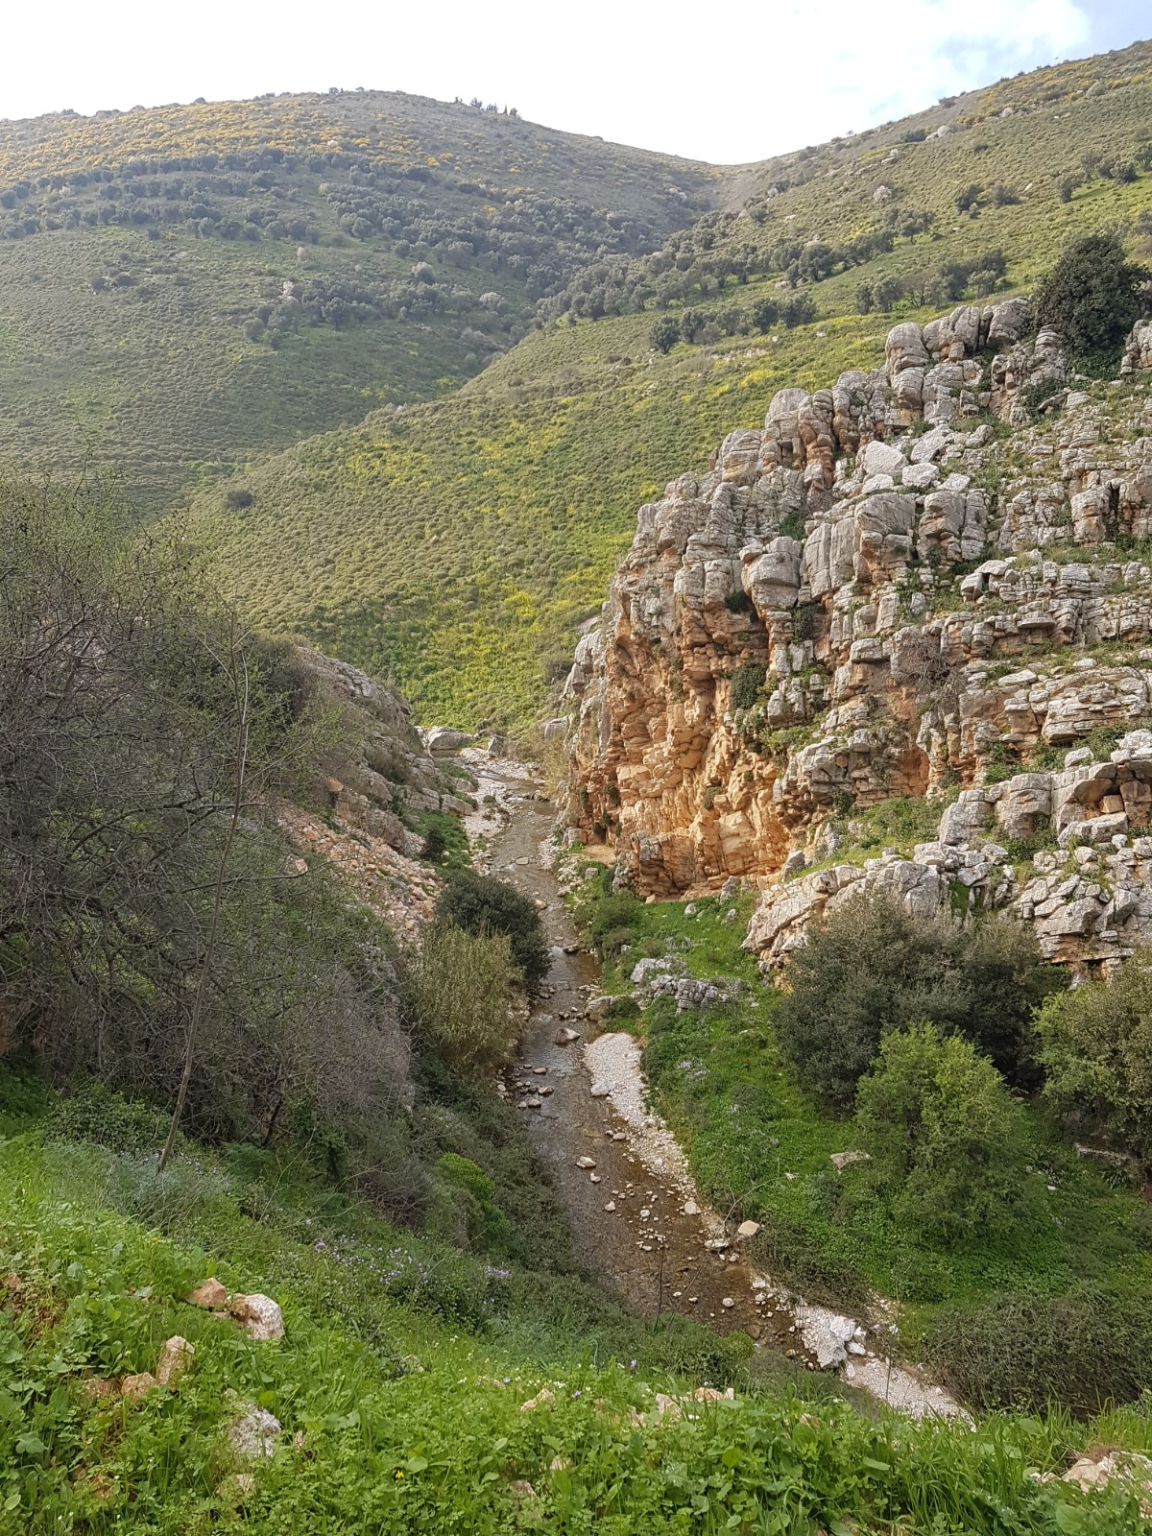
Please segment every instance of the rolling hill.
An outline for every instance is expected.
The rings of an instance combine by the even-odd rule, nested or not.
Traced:
[[[313,432],[358,420],[375,405],[427,398],[450,390],[523,335],[541,298],[558,290],[585,264],[608,256],[641,255],[714,202],[724,176],[713,168],[549,130],[491,110],[390,93],[348,92],[0,123],[0,454],[22,464],[68,466],[89,455],[116,464],[135,503],[145,512],[160,511],[189,484]]]
[[[636,507],[686,467],[701,464],[727,429],[758,424],[776,388],[827,385],[846,366],[875,367],[894,318],[926,318],[960,300],[1028,290],[1071,233],[1120,225],[1140,250],[1152,231],[1147,125],[1152,118],[1152,46],[1140,43],[1125,53],[1037,72],[876,131],[739,173],[725,193],[745,198],[738,208],[708,212],[653,255],[582,270],[548,305],[554,317],[457,392],[432,402],[370,415],[358,427],[309,439],[196,499],[193,527],[212,548],[221,575],[255,619],[392,673],[428,718],[523,727],[539,710],[547,683],[570,654],[576,627],[596,610],[633,527]],[[652,345],[654,321],[664,317],[695,338],[661,349]],[[808,299],[813,319],[786,313],[796,298]]]

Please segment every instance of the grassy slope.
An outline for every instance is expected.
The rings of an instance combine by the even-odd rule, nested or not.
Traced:
[[[681,1422],[658,1422],[653,1389],[690,1390],[698,1377],[677,1378],[600,1357],[578,1339],[579,1317],[557,1324],[527,1297],[487,1324],[473,1310],[484,1280],[459,1288],[463,1313],[391,1278],[399,1271],[435,1267],[436,1254],[409,1237],[380,1233],[381,1267],[372,1272],[353,1243],[318,1241],[297,1212],[294,1230],[245,1215],[225,1195],[185,1197],[176,1220],[186,1237],[178,1244],[108,1204],[120,1159],[87,1146],[42,1147],[33,1135],[0,1143],[0,1265],[8,1276],[0,1301],[0,1532],[33,1536],[64,1530],[190,1536],[206,1533],[468,1532],[470,1536],[541,1528],[562,1532],[774,1530],[783,1533],[899,1527],[910,1532],[961,1530],[980,1536],[1120,1535],[1139,1527],[1134,1500],[1035,1481],[1029,1470],[1060,1472],[1083,1445],[1096,1441],[1152,1450],[1152,1427],[1138,1411],[1119,1412],[1093,1426],[994,1417],[976,1431],[864,1418],[832,1399],[810,1409],[786,1394],[743,1390],[733,1403],[698,1405]],[[211,1268],[230,1288],[271,1292],[283,1306],[288,1333],[280,1344],[254,1344],[232,1325],[182,1303],[181,1296]],[[276,1415],[285,1432],[273,1456],[255,1466],[255,1489],[238,1500],[227,1481],[237,1464],[228,1448],[229,1392]],[[84,1382],[153,1368],[161,1342],[176,1332],[193,1342],[195,1360],[174,1391],[154,1390],[138,1404],[98,1398]],[[555,1395],[547,1406],[525,1413],[518,1406],[545,1387]],[[201,1185],[221,1172],[201,1159]]]
[[[888,274],[935,270],[940,264],[1001,246],[1009,261],[1009,286],[1024,289],[1050,264],[1065,234],[1131,219],[1151,201],[1149,175],[1128,186],[1095,180],[1063,205],[1055,184],[1090,149],[1129,151],[1145,131],[1152,103],[1144,50],[1136,50],[1137,77],[1007,118],[985,115],[1037,85],[1035,76],[986,92],[978,122],[933,143],[902,145],[895,164],[878,166],[898,130],[819,151],[835,170],[773,199],[764,225],[740,218],[720,237],[772,243],[786,235],[835,241],[876,223],[875,187],[884,181],[902,206],[936,213],[935,231],[813,288],[820,319],[799,331],[696,348],[679,345],[666,359],[648,353],[649,315],[622,316],[532,335],[455,396],[302,444],[245,476],[256,503],[242,518],[220,518],[220,492],[206,493],[196,505],[197,527],[217,541],[221,573],[256,618],[393,673],[427,719],[525,724],[541,703],[546,665],[570,651],[575,625],[601,602],[610,570],[630,538],[636,506],[684,468],[698,467],[725,431],[758,423],[774,390],[784,384],[827,385],[845,366],[876,366],[891,317],[853,315],[857,284]],[[954,194],[972,181],[1012,183],[1023,201],[959,219]],[[772,279],[728,289],[718,304],[777,295]],[[1083,92],[1084,68],[1068,65],[1067,89]]]
[[[381,402],[426,398],[463,380],[467,350],[455,313],[345,327],[303,327],[277,351],[245,335],[245,326],[286,281],[316,276],[347,281],[406,279],[416,257],[397,254],[382,235],[354,241],[342,232],[322,186],[349,183],[347,167],[311,169],[306,161],[336,153],[393,178],[414,167],[433,181],[398,183],[448,223],[523,196],[566,199],[619,212],[659,232],[682,224],[699,201],[709,202],[720,174],[710,168],[420,98],[388,93],[349,93],[155,109],[89,119],[60,116],[0,124],[0,191],[28,184],[17,210],[40,220],[41,232],[0,242],[0,454],[22,463],[73,464],[88,451],[117,464],[140,507],[159,511],[201,466],[231,468],[252,452],[282,447],[304,435],[358,419]],[[294,171],[276,168],[269,193],[213,198],[224,214],[240,218],[254,201],[306,220],[316,239],[300,262],[295,238],[246,241],[198,237],[180,226],[184,205],[151,200],[169,222],[148,228],[67,228],[67,219],[106,208],[92,179],[77,186],[67,179],[107,169],[127,187],[137,184],[123,174],[136,156],[157,164],[190,154],[247,157],[269,150],[301,157]],[[438,278],[474,293],[500,292],[522,322],[531,309],[522,278],[479,262],[448,269],[435,249],[428,254]],[[136,277],[135,285],[93,293],[92,279],[119,268]],[[667,192],[674,181],[691,201],[682,203]]]
[[[745,896],[736,921],[724,924],[728,903],[716,898],[696,901],[694,916],[685,915],[685,903],[628,904],[611,921],[627,919],[636,931],[630,950],[604,972],[608,991],[627,992],[629,971],[640,957],[682,953],[692,976],[734,976],[745,984],[738,1002],[720,1009],[679,1013],[658,1003],[634,1027],[647,1037],[645,1064],[659,1104],[682,1139],[702,1186],[718,1207],[763,1223],[757,1242],[765,1268],[830,1304],[866,1306],[870,1288],[906,1304],[904,1322],[923,1332],[939,1305],[978,1306],[1006,1291],[1058,1297],[1083,1281],[1144,1295],[1152,1285],[1152,1232],[1146,1204],[1137,1192],[1081,1160],[1047,1133],[1037,1116],[1030,1121],[1036,1189],[1042,1207],[1004,1237],[950,1248],[919,1240],[896,1227],[858,1170],[835,1176],[828,1155],[855,1147],[852,1121],[831,1119],[789,1079],[775,1045],[770,1018],[778,995],[760,985],[754,960],[740,948],[753,898]],[[925,802],[892,801],[866,813],[861,853],[923,834],[914,814]]]

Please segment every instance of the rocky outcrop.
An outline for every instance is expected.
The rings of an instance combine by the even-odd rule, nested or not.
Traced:
[[[741,429],[726,436],[705,475],[684,474],[639,513],[636,536],[613,581],[600,623],[581,639],[565,691],[571,725],[570,838],[615,846],[618,881],[658,898],[713,889],[732,876],[771,889],[758,920],[756,947],[772,959],[786,953],[809,919],[864,882],[926,909],[974,890],[981,901],[1029,908],[1059,958],[1084,939],[1107,954],[1131,938],[1106,901],[1075,935],[1055,932],[1070,917],[1036,913],[1054,896],[1011,886],[1008,858],[987,855],[987,844],[1062,833],[1084,810],[1092,823],[1124,811],[1123,837],[1146,824],[1144,769],[1136,759],[1055,773],[1046,754],[1152,718],[1152,570],[1120,547],[1152,533],[1152,412],[1141,327],[1129,344],[1132,385],[1070,388],[1059,338],[1045,331],[1026,344],[1027,305],[1014,299],[985,309],[963,305],[925,327],[908,321],[890,331],[882,368],[844,373],[829,390],[782,389],[769,401],[762,430]],[[893,796],[940,796],[943,819],[938,841],[906,859],[833,863],[828,856],[843,818]],[[821,868],[778,886],[782,870]],[[957,781],[966,795],[944,806]],[[1096,791],[1114,770],[1115,789]]]
[[[356,667],[302,647],[296,652],[309,686],[327,700],[343,708],[348,737],[356,744],[353,757],[325,787],[339,820],[358,827],[407,856],[417,856],[423,844],[404,824],[404,818],[425,811],[443,811],[462,816],[469,808],[432,754],[455,750],[473,740],[472,736],[438,727],[422,734],[413,721],[411,706],[397,691]]]
[[[1152,940],[1152,835],[1133,835],[1152,820],[1152,731],[1138,730],[1123,737],[1108,761],[1098,762],[1087,748],[1069,752],[1062,771],[1021,773],[1001,783],[965,790],[943,810],[936,841],[917,844],[908,859],[891,850],[857,864],[829,863],[766,888],[750,925],[745,945],[770,969],[780,966],[804,939],[808,927],[857,894],[885,895],[919,916],[943,910],[1002,910],[1034,925],[1045,959],[1078,965],[1114,963]]]

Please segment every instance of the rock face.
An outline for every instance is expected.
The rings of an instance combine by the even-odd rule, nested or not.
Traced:
[[[455,781],[446,776],[432,754],[454,751],[474,740],[463,733],[439,727],[422,735],[414,723],[410,706],[396,691],[353,666],[302,647],[297,654],[314,687],[326,698],[342,706],[358,737],[359,751],[339,780],[329,780],[326,787],[337,818],[370,834],[407,856],[419,855],[422,841],[405,827],[400,812],[445,811],[462,816],[469,806],[454,793]]]
[[[659,898],[714,890],[730,878],[768,888],[755,928],[757,949],[775,959],[799,940],[806,922],[864,882],[927,912],[965,891],[1025,913],[1030,899],[1006,886],[1004,841],[1041,838],[1104,843],[1147,825],[1150,793],[1138,744],[1053,772],[1052,755],[1103,733],[1117,738],[1151,718],[1152,571],[1121,548],[1152,533],[1152,340],[1139,326],[1126,351],[1129,384],[1068,390],[1060,338],[1043,331],[1026,345],[1027,305],[1015,299],[986,309],[964,305],[924,327],[908,321],[890,332],[882,369],[844,373],[829,390],[782,389],[768,404],[763,429],[730,432],[706,475],[682,474],[656,503],[640,508],[636,536],[613,581],[600,624],[581,639],[569,678],[570,838],[615,846],[618,883]],[[940,796],[939,840],[908,857],[836,864],[831,857],[843,820],[881,800]],[[1046,943],[1059,958],[1076,947],[1124,946],[1130,936],[1100,881],[1099,912],[1041,913],[1052,893],[1031,902]]]

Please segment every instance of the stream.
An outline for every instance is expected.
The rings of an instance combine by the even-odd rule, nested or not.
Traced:
[[[780,1310],[733,1242],[697,1195],[672,1136],[645,1125],[643,1111],[623,1117],[613,1105],[623,1075],[634,1081],[635,1072],[591,1072],[585,1050],[600,1032],[587,1016],[587,1004],[599,991],[599,963],[579,949],[577,931],[551,864],[551,838],[557,807],[539,795],[535,783],[513,763],[487,763],[480,754],[466,754],[467,767],[481,778],[480,795],[495,793],[508,815],[498,831],[490,819],[487,870],[509,881],[538,904],[552,950],[552,967],[543,995],[534,1001],[515,1058],[504,1075],[507,1096],[521,1108],[535,1147],[545,1157],[584,1264],[617,1292],[629,1309],[648,1321],[675,1311],[724,1332],[740,1328],[759,1343],[803,1356],[790,1315]],[[567,1045],[557,1043],[558,1032],[568,1029],[580,1037]],[[630,1045],[621,1040],[610,1059],[617,1064]],[[613,1084],[613,1095],[604,1095],[600,1078]]]
[[[682,1151],[658,1116],[648,1111],[637,1043],[626,1033],[600,1030],[587,1005],[599,993],[600,965],[583,950],[552,862],[556,811],[527,766],[467,748],[460,758],[477,781],[477,812],[465,819],[478,868],[510,882],[537,904],[552,949],[552,965],[546,985],[529,1010],[516,1054],[503,1073],[499,1088],[525,1119],[533,1144],[550,1166],[553,1182],[583,1263],[636,1315],[648,1321],[680,1312],[721,1332],[744,1330],[758,1349],[773,1349],[809,1369],[838,1369],[845,1381],[913,1415],[965,1415],[945,1391],[891,1358],[886,1320],[891,1306],[876,1296],[877,1328],[868,1330],[851,1317],[801,1302],[784,1286],[751,1267],[738,1232],[700,1198]]]

